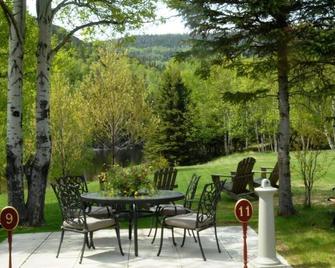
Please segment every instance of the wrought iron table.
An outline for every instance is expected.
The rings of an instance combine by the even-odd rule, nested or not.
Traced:
[[[133,226],[134,234],[134,242],[135,256],[138,256],[138,243],[137,230],[138,208],[142,205],[150,204],[153,205],[157,205],[161,204],[175,201],[180,200],[184,198],[184,194],[176,191],[166,190],[158,190],[157,192],[151,195],[141,195],[132,197],[122,196],[109,196],[103,192],[99,192],[85,193],[81,195],[81,197],[84,203],[94,203],[103,206],[108,206],[124,204],[128,204],[130,208],[131,221]]]

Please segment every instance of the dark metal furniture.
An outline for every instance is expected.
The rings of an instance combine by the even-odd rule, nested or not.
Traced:
[[[158,169],[160,170],[155,171],[154,176],[154,184],[157,190],[172,190],[178,186],[175,184],[176,180],[177,173],[177,169],[176,169],[172,167],[167,167],[169,168]]]
[[[78,187],[78,197],[80,200],[80,195],[83,193],[87,193],[88,191],[88,187],[85,179],[84,176],[72,175],[67,175],[69,176],[65,176],[57,178],[55,180],[58,184],[67,185],[70,187]],[[88,204],[88,215],[92,217],[99,218],[109,218],[111,217],[111,213],[113,209],[105,206],[101,207],[102,206],[93,206]]]
[[[118,241],[120,251],[122,255],[124,255],[122,250],[120,236],[119,226],[118,222],[116,218],[111,216],[111,217],[104,219],[99,219],[91,217],[87,215],[87,207],[84,206],[81,200],[81,193],[82,189],[80,184],[68,184],[61,180],[60,180],[55,183],[51,184],[54,191],[58,200],[59,205],[63,221],[61,227],[61,238],[56,257],[58,258],[63,240],[65,231],[70,231],[84,234],[84,239],[79,263],[82,263],[83,256],[85,249],[86,244],[90,248],[95,248],[93,241],[93,232],[103,229],[111,228],[115,228],[116,234]]]
[[[154,243],[157,233],[158,226],[160,217],[165,217],[189,213],[193,212],[191,208],[194,201],[194,199],[198,184],[200,177],[199,175],[193,174],[189,182],[185,195],[184,202],[181,206],[181,204],[162,204],[151,208],[154,213],[155,213],[156,217],[154,218],[155,220],[155,229],[154,236],[152,242],[153,243]],[[173,241],[175,245],[174,237],[173,235]],[[172,230],[172,236],[173,234],[173,228]],[[148,237],[151,234],[149,233]]]
[[[210,227],[214,227],[215,235],[217,246],[219,253],[221,252],[217,236],[216,223],[216,211],[217,205],[219,198],[220,193],[220,189],[217,188],[214,183],[206,184],[201,195],[198,206],[197,212],[180,215],[169,217],[164,218],[162,222],[161,234],[160,247],[157,256],[159,256],[161,252],[163,241],[164,228],[180,228],[184,229],[184,233],[183,240],[181,247],[183,247],[185,242],[186,234],[186,230],[196,231],[199,244],[200,248],[204,261],[206,261],[206,259],[202,246],[199,234],[199,232]]]
[[[253,183],[253,167],[256,161],[253,157],[249,157],[240,161],[235,172],[231,172],[231,175],[212,174],[212,178],[213,182],[217,185],[223,184],[222,190],[228,193],[232,198],[237,200],[243,197],[251,197],[255,198]],[[220,183],[221,178],[226,178],[225,182]],[[229,182],[227,179],[230,178]]]
[[[134,242],[135,256],[138,256],[138,239],[137,230],[138,208],[149,203],[153,205],[157,205],[175,201],[180,200],[184,198],[184,194],[179,192],[168,190],[158,190],[155,194],[149,195],[142,195],[133,197],[123,196],[108,196],[108,194],[102,192],[90,193],[83,193],[81,196],[83,202],[93,203],[101,205],[107,205],[116,204],[125,205],[129,205],[130,209],[130,214],[131,222],[133,226],[134,238]]]

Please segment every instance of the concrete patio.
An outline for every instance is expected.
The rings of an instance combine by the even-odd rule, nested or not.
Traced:
[[[182,237],[182,230],[176,229],[175,233],[176,237],[177,247],[174,247],[172,243],[171,232],[166,229],[162,252],[160,257],[156,256],[159,245],[159,240],[152,245],[150,237],[147,237],[148,229],[139,229],[139,257],[134,257],[133,242],[128,240],[128,235],[127,230],[121,230],[121,234],[122,244],[125,255],[121,256],[118,247],[114,230],[103,230],[95,233],[95,242],[96,250],[86,248],[82,264],[79,264],[79,258],[83,239],[83,235],[70,232],[65,233],[63,245],[59,258],[55,258],[60,236],[60,232],[25,234],[14,234],[13,241],[13,267],[33,268],[58,267],[66,268],[79,267],[83,268],[96,267],[106,268],[109,267],[141,267],[145,268],[156,267],[191,267],[193,268],[207,266],[213,268],[217,267],[234,268],[239,268],[243,267],[242,254],[242,230],[241,226],[218,227],[218,235],[222,252],[218,254],[213,230],[209,229],[201,232],[201,239],[207,259],[206,263],[203,261],[198,244],[195,243],[192,237],[187,237],[184,247],[180,248]],[[248,252],[249,260],[254,259],[257,255],[257,234],[250,227],[248,230]],[[7,241],[3,241],[0,245],[0,267],[7,267],[8,255],[8,246]],[[281,256],[278,256],[283,263],[288,264]]]

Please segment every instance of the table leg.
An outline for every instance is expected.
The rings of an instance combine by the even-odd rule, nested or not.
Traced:
[[[136,204],[133,204],[133,222],[134,228],[133,226],[134,232],[134,243],[135,255],[137,258],[138,254],[138,237],[137,230],[138,232],[137,227],[137,209]]]
[[[133,223],[132,219],[133,217],[133,213],[131,210],[129,213],[128,226],[129,231],[128,229],[129,240],[133,239],[132,238],[132,227]]]

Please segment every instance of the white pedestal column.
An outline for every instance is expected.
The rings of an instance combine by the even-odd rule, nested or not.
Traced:
[[[274,211],[273,204],[273,197],[277,189],[271,186],[270,181],[266,179],[263,179],[260,187],[256,188],[255,190],[259,197],[259,208],[258,231],[258,257],[250,262],[250,267],[259,268],[285,267],[289,267],[288,265],[282,264],[276,256],[275,239]]]

